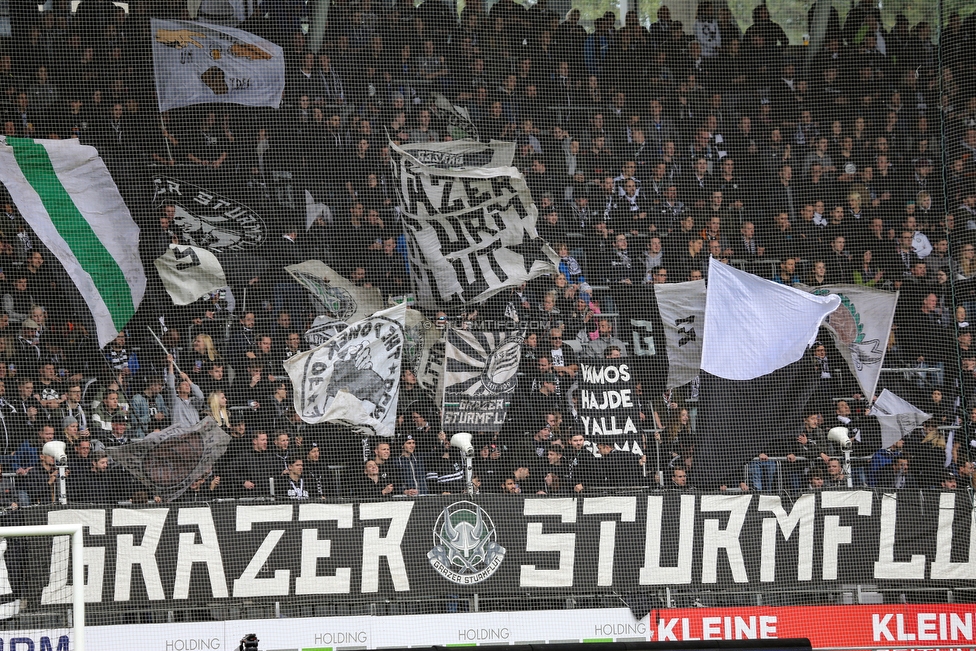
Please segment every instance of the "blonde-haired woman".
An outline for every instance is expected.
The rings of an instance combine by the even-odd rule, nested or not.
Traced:
[[[208,399],[208,413],[217,423],[220,427],[230,427],[229,413],[227,409],[227,400],[224,391],[218,390],[211,393]]]
[[[193,342],[193,350],[197,356],[213,362],[222,357],[217,349],[210,334],[200,333],[195,338]]]

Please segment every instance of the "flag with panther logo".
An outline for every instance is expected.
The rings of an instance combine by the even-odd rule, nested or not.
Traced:
[[[815,295],[835,294],[840,297],[841,305],[828,316],[824,323],[833,338],[835,346],[860,386],[864,395],[870,400],[873,396],[881,372],[899,293],[857,285],[847,285],[837,284],[808,289]]]
[[[517,373],[521,359],[522,335],[509,332],[470,331],[451,328],[447,331],[443,380],[444,386],[444,413],[442,426],[445,431],[490,432],[499,430],[504,423],[511,398],[518,383]]]

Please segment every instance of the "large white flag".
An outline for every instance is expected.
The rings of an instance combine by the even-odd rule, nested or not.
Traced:
[[[899,292],[892,292],[856,285],[830,285],[809,289],[816,295],[837,294],[842,304],[828,316],[825,325],[831,334],[836,348],[843,357],[866,397],[870,400],[873,396],[881,372]]]
[[[931,418],[931,414],[926,413],[885,388],[872,405],[869,415],[877,417],[881,427],[882,450],[889,447]]]
[[[703,329],[706,297],[705,280],[687,282],[655,284],[654,288],[658,309],[664,330],[668,363],[668,374],[666,388],[673,388],[681,386],[691,381],[698,375],[701,364],[703,340],[697,335]]]
[[[345,424],[362,432],[384,436],[394,436],[404,340],[405,304],[401,303],[350,325],[344,330],[316,348],[289,358],[284,364],[294,388],[294,408],[304,422],[312,424],[326,422]]]
[[[93,147],[80,145],[74,140],[38,140],[18,138],[0,140],[0,180],[8,190],[20,212],[39,238],[65,268],[92,312],[100,346],[104,346],[117,336],[138,308],[145,292],[146,278],[138,251],[139,229],[133,220],[109,172]]]
[[[161,111],[194,104],[219,102],[278,108],[284,91],[285,81],[285,62],[282,47],[246,31],[223,26],[198,22],[151,19],[154,70],[159,107]]]
[[[506,159],[509,147],[459,141],[401,148],[390,142],[391,153],[397,168],[396,184],[407,244],[410,272],[418,305],[430,311],[483,302],[496,293],[519,285],[541,275],[556,272],[559,257],[538,234],[536,227],[538,211],[521,172],[514,166],[489,166]]]
[[[710,262],[707,288],[701,369],[722,378],[734,380],[750,380],[772,372],[800,359],[806,350],[816,339],[818,330],[824,319],[840,305],[840,298],[833,294],[821,297],[744,272],[719,262],[712,258]]]
[[[225,274],[216,256],[208,250],[196,247],[171,244],[165,253],[153,262],[165,287],[175,305],[187,305],[216,290],[227,286]]]

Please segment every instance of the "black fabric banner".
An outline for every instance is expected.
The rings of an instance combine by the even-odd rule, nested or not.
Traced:
[[[842,584],[971,586],[976,574],[976,537],[971,529],[973,512],[967,492],[905,491],[898,493],[838,490],[787,498],[768,494],[705,494],[668,492],[553,498],[445,496],[360,503],[232,502],[140,507],[94,506],[78,510],[30,508],[16,516],[22,524],[84,522],[89,603],[109,606],[114,602],[151,602],[172,607],[232,599],[284,600],[312,596],[332,600],[436,597],[468,590],[487,596],[511,596],[526,592],[556,596],[600,592],[633,595],[668,586],[688,590],[831,590]],[[31,539],[23,546],[7,545],[3,558],[8,569],[32,567],[20,594],[41,606],[69,600],[69,537]]]
[[[586,438],[595,442],[604,437],[610,437],[615,444],[640,438],[640,406],[638,402],[637,380],[632,359],[621,359],[611,360],[588,360],[580,362],[578,402],[577,407]]]

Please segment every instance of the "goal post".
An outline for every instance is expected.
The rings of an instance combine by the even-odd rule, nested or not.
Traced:
[[[74,630],[73,641],[73,651],[85,651],[85,614],[83,542],[83,531],[84,525],[80,523],[65,523],[28,526],[20,526],[0,527],[0,538],[35,537],[49,537],[67,535],[71,535],[72,587],[72,621]]]

